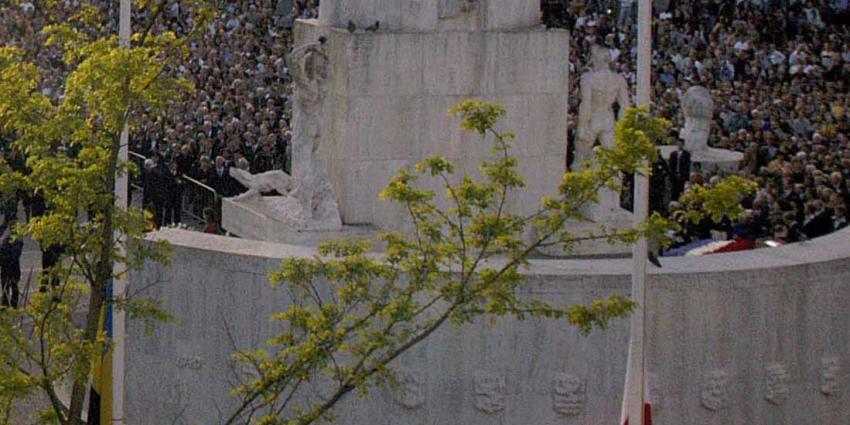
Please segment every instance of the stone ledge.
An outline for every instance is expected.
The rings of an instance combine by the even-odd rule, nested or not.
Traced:
[[[766,248],[743,252],[716,254],[698,257],[661,257],[662,268],[649,267],[648,272],[653,275],[676,275],[763,270],[820,263],[850,258],[850,229],[846,229],[811,241],[786,245],[776,248]],[[150,234],[149,238],[155,240],[167,240],[176,246],[228,253],[278,259],[288,256],[312,256],[318,254],[314,247],[231,238],[175,229],[164,229]],[[522,271],[527,275],[551,276],[556,275],[630,275],[632,268],[631,258],[612,259],[535,259],[530,261],[530,269]],[[498,259],[491,263],[497,265]]]

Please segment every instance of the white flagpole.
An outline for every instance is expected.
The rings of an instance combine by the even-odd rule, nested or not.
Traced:
[[[112,340],[113,346],[112,373],[112,425],[121,425],[125,424],[124,413],[125,391],[124,393],[126,349],[126,312],[122,309],[112,308],[112,325],[113,331]],[[119,42],[122,48],[129,48],[131,33],[131,0],[120,0],[119,29]],[[116,176],[115,184],[115,206],[124,209],[129,205],[129,177],[126,172]],[[126,163],[129,158],[128,150],[129,140],[128,129],[126,124],[120,136],[120,142],[118,158],[119,163]],[[127,276],[125,275],[113,279],[113,298],[117,300],[125,297],[127,288]],[[119,271],[124,265],[117,263],[113,266]]]
[[[631,317],[630,338],[624,399],[624,414],[628,415],[629,425],[644,425],[645,381],[645,345],[646,269],[649,246],[646,238],[641,238],[633,247],[632,299],[639,304]],[[650,106],[652,43],[651,21],[652,17],[652,0],[638,0],[638,54],[637,77],[637,105],[642,106]],[[636,173],[634,179],[634,222],[636,226],[648,217],[649,184],[647,176]]]

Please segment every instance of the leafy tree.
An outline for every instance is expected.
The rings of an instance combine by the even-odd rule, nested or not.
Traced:
[[[542,198],[539,209],[532,215],[518,215],[505,209],[510,192],[523,188],[523,178],[516,172],[517,160],[510,152],[513,133],[496,131],[496,123],[506,113],[501,105],[468,100],[450,111],[462,119],[462,128],[492,142],[493,159],[481,164],[482,179],[454,176],[455,166],[444,157],[432,157],[417,164],[413,169],[401,169],[381,194],[381,198],[403,205],[413,226],[409,233],[382,233],[379,238],[387,247],[380,256],[369,253],[372,247],[369,241],[340,241],[322,245],[315,259],[285,258],[279,271],[270,275],[273,283],[288,291],[291,307],[272,316],[284,329],[268,341],[268,348],[234,354],[256,377],[233,390],[242,402],[226,423],[306,425],[332,416],[332,408],[348,393],[357,389],[364,396],[373,385],[395,385],[392,361],[447,324],[461,326],[481,317],[547,318],[564,320],[586,333],[607,326],[611,320],[625,316],[636,307],[634,302],[620,295],[594,301],[590,306],[559,307],[522,294],[522,269],[529,265],[529,255],[542,246],[558,246],[567,250],[583,239],[602,239],[629,244],[644,235],[659,243],[677,225],[655,214],[637,229],[601,229],[592,236],[570,234],[568,222],[587,220],[583,211],[603,187],[618,189],[620,173],[649,172],[647,165],[657,157],[656,143],[664,140],[670,123],[650,116],[647,109],[629,109],[616,128],[617,144],[611,149],[598,148],[590,167],[565,174],[556,195]],[[423,176],[440,180],[445,191],[441,198],[436,192],[417,188],[417,181]],[[305,389],[321,381],[318,398],[305,397]],[[715,196],[708,187],[700,196]]]
[[[9,423],[13,402],[41,391],[51,403],[51,409],[41,415],[42,422],[83,425],[84,400],[94,359],[110,343],[98,324],[104,306],[126,309],[132,319],[161,320],[170,317],[158,308],[157,301],[138,296],[115,299],[108,294],[111,281],[147,260],[165,261],[169,251],[167,243],[143,244],[140,237],[151,228],[143,210],[115,205],[116,176],[136,171],[131,164],[119,160],[120,134],[141,110],[155,112],[192,88],[189,82],[172,72],[173,64],[186,54],[185,44],[195,33],[181,38],[172,33],[152,31],[168,2],[137,1],[135,5],[148,15],[143,32],[134,34],[130,48],[120,48],[117,35],[108,35],[102,12],[90,5],[77,6],[72,18],[60,22],[57,14],[43,30],[46,46],[0,47],[0,133],[15,140],[0,165],[0,186],[5,200],[18,194],[43,201],[46,211],[14,226],[16,238],[31,237],[43,246],[63,246],[66,260],[45,271],[41,292],[32,291],[25,306],[0,312],[0,423]],[[58,100],[47,97],[39,89],[44,70],[27,61],[27,48],[61,49],[64,61],[62,96]],[[204,2],[195,2],[196,27],[201,30],[211,15]],[[47,0],[38,3],[45,10],[62,10],[61,1]],[[60,389],[71,381],[70,400],[61,398]],[[73,318],[84,315],[81,325]]]

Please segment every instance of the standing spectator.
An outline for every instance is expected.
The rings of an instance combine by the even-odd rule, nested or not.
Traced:
[[[12,233],[12,228],[14,221],[4,223],[0,237],[0,282],[2,282],[2,305],[5,307],[17,308],[19,304],[19,283],[21,276],[21,269],[20,260],[22,253],[23,245],[23,241],[16,239]]]
[[[684,142],[681,140],[677,140],[677,149],[671,153],[668,162],[668,166],[671,188],[671,198],[678,199],[680,195],[684,192],[685,184],[689,180],[691,173],[691,156],[689,152],[684,149]]]
[[[166,189],[165,198],[164,220],[162,224],[177,224],[181,223],[182,204],[184,183],[178,171],[178,163],[172,162],[169,166],[168,170],[164,175],[164,185]]]
[[[166,213],[167,190],[168,190],[166,173],[168,173],[167,169],[163,170],[156,159],[149,159],[145,161],[144,190],[144,203],[146,208],[153,213],[155,227],[158,228],[164,224]]]
[[[220,234],[220,229],[214,212],[212,208],[207,208],[203,210],[203,217],[206,224],[203,230],[203,233],[214,234]]]
[[[668,183],[670,178],[668,170],[668,165],[658,151],[658,161],[653,162],[651,175],[649,179],[650,188],[649,193],[649,209],[650,213],[657,212],[661,215],[666,217],[668,214],[667,207],[669,203],[669,194]]]

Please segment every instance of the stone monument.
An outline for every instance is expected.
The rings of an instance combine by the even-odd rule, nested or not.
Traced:
[[[708,89],[702,86],[691,86],[683,96],[681,102],[682,111],[685,119],[684,126],[680,131],[680,137],[684,142],[684,149],[691,153],[692,162],[702,164],[703,170],[709,171],[722,169],[729,171],[735,171],[739,162],[743,159],[743,154],[729,150],[712,148],[707,145],[710,134],[714,110],[714,102]],[[675,149],[675,146],[665,146],[661,148],[663,157],[668,158]]]
[[[318,19],[296,21],[293,57],[308,56],[299,60],[326,64],[310,76],[303,64],[295,70],[296,90],[295,140],[301,137],[312,141],[293,154],[293,192],[303,205],[307,189],[336,199],[344,233],[365,224],[379,230],[405,230],[409,223],[405,209],[377,198],[398,170],[438,154],[454,161],[458,175],[480,176],[479,164],[491,157],[490,146],[477,135],[461,131],[458,119],[448,116],[447,110],[468,98],[504,103],[508,113],[499,126],[518,135],[512,153],[519,158],[519,172],[526,177],[526,188],[511,195],[510,212],[531,213],[538,206],[541,195],[556,193],[564,171],[567,122],[569,34],[562,30],[547,30],[540,22],[540,0],[322,0]],[[242,203],[225,200],[223,209],[225,228],[240,236],[293,244],[292,231],[282,232],[266,225],[261,231],[249,230],[269,220]],[[444,194],[437,181],[423,178],[422,185]],[[309,240],[310,229],[295,226],[300,240]],[[304,162],[314,174],[302,178]],[[315,44],[322,37],[327,42]]]

